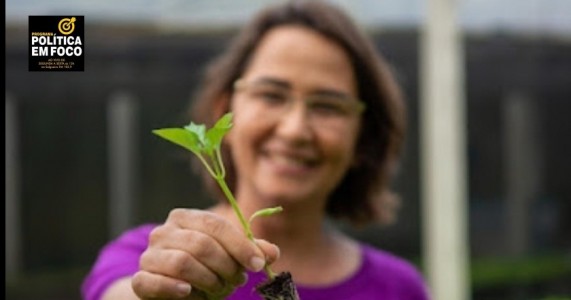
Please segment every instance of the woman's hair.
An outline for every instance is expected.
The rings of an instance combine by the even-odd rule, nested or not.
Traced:
[[[362,33],[354,22],[340,9],[330,4],[319,1],[288,1],[268,8],[259,12],[245,28],[236,36],[227,50],[208,67],[201,89],[194,100],[191,112],[193,120],[211,125],[224,113],[229,111],[234,82],[244,73],[257,46],[267,32],[276,27],[286,25],[299,25],[316,32],[335,42],[345,50],[352,63],[357,83],[358,98],[365,102],[367,108],[362,116],[360,135],[357,140],[356,151],[356,165],[350,168],[340,183],[329,197],[326,209],[329,216],[338,219],[344,219],[355,225],[362,225],[375,221],[388,224],[393,218],[394,195],[390,190],[391,179],[394,175],[403,144],[406,123],[403,99],[398,85],[383,57],[378,53],[370,40]],[[236,188],[236,175],[227,144],[223,149],[224,157],[227,167],[226,179],[231,189]],[[205,173],[209,187],[219,192],[210,176]]]

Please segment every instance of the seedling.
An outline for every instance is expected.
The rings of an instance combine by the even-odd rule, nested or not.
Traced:
[[[274,214],[282,211],[282,207],[265,208],[255,212],[247,221],[238,205],[236,200],[225,181],[225,170],[221,153],[221,146],[223,138],[232,128],[232,113],[227,113],[218,120],[213,127],[207,130],[205,124],[196,124],[192,122],[188,125],[181,128],[166,128],[153,130],[153,133],[194,153],[202,163],[209,173],[217,182],[230,204],[234,212],[238,218],[247,237],[253,242],[255,241],[251,228],[251,222],[258,217],[270,216]],[[269,280],[256,289],[266,300],[275,300],[298,299],[297,291],[291,280],[291,275],[287,272],[283,272],[277,276],[267,265],[263,269]]]

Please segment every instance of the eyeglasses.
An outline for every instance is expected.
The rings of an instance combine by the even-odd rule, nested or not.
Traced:
[[[365,109],[365,104],[360,101],[346,95],[340,93],[329,91],[322,91],[317,93],[305,96],[301,102],[305,107],[305,111],[309,120],[313,121],[322,126],[329,126],[333,127],[344,124],[350,119],[360,115]],[[261,118],[278,118],[286,114],[294,106],[295,98],[290,88],[272,82],[258,81],[249,82],[239,79],[234,84],[234,88],[235,92],[243,92],[247,98],[246,101],[250,108],[259,113]]]

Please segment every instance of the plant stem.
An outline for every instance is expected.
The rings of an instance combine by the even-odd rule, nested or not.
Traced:
[[[229,201],[243,228],[245,232],[248,239],[255,243],[254,236],[251,229],[249,222],[247,222],[238,205],[236,200],[227,185],[223,177],[218,176],[214,177],[221,188],[223,192]],[[264,271],[270,279],[274,279],[276,275],[269,267],[270,266],[266,264],[264,267]]]
[[[247,236],[250,240],[254,241],[254,237],[249,224],[246,220],[238,206],[237,202],[234,197],[223,178],[216,178],[216,180],[221,188],[223,192],[228,199],[234,211],[238,217],[241,224],[245,231]]]

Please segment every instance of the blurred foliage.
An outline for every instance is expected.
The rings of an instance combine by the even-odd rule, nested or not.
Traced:
[[[531,284],[560,277],[571,277],[571,256],[560,254],[551,254],[539,256],[514,259],[515,258],[497,258],[497,257],[473,261],[471,266],[472,286],[474,289],[487,288],[497,286],[512,284]]]

